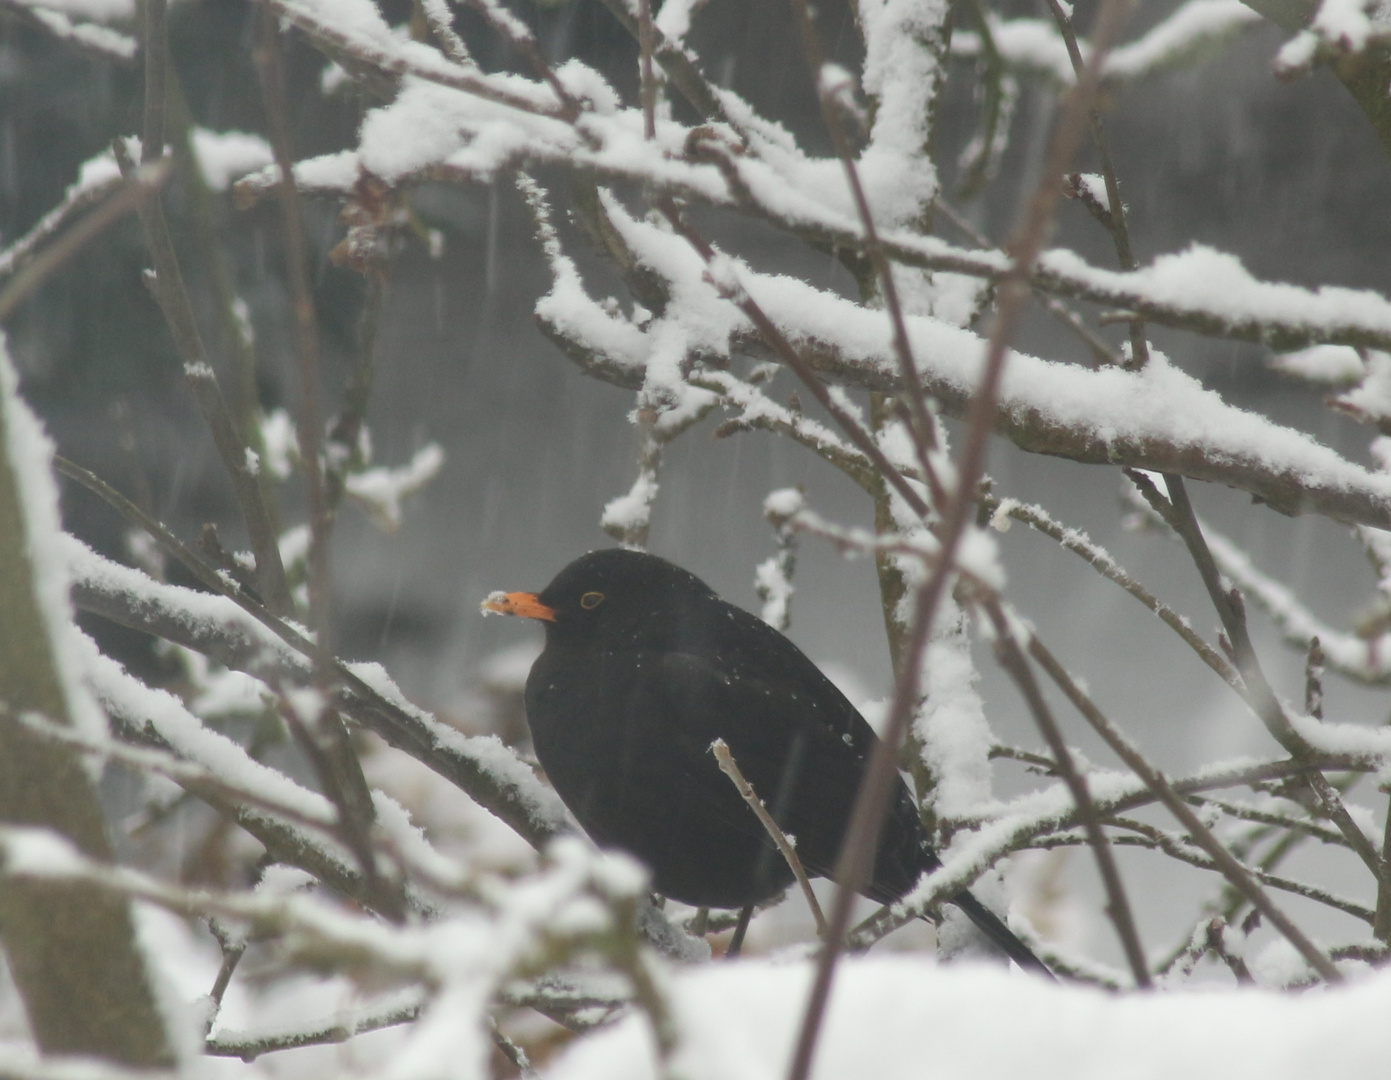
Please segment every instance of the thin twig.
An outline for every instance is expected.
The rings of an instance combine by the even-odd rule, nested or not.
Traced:
[[[1112,237],[1122,270],[1132,271],[1136,268],[1117,176],[1099,109],[1093,105],[1089,110],[1092,140],[1098,156],[1107,193],[1108,209],[1107,227]],[[1083,64],[1070,13],[1059,0],[1047,0],[1063,38],[1075,73],[1080,79],[1083,69]],[[1131,355],[1125,367],[1134,370],[1143,368],[1148,362],[1148,344],[1144,334],[1144,323],[1140,318],[1129,319]]]
[[[299,395],[296,429],[299,442],[300,465],[304,472],[311,536],[309,559],[309,624],[325,652],[331,652],[332,613],[328,547],[331,516],[327,501],[322,466],[318,375],[319,349],[316,314],[310,282],[305,229],[300,201],[293,179],[289,105],[281,68],[278,21],[265,6],[258,11],[256,44],[253,53],[260,81],[273,155],[281,177],[277,190],[283,219],[281,233],[286,260],[287,285],[290,295]]]
[[[490,1033],[495,1046],[518,1072],[520,1080],[536,1080],[537,1075],[525,1051],[510,1038],[502,1032],[495,1018],[489,1021]]]
[[[1318,636],[1313,636],[1309,642],[1306,654],[1305,677],[1305,710],[1308,715],[1319,720],[1323,719],[1323,680],[1325,656]]]
[[[1252,875],[1211,832],[1159,771],[1150,766],[1140,753],[1100,711],[1051,653],[1035,636],[1029,641],[1029,651],[1084,717],[1111,748],[1144,782],[1214,861],[1224,874],[1287,939],[1318,974],[1329,982],[1342,982],[1342,976],[1329,960],[1273,902]]]
[[[0,324],[4,321],[39,285],[114,222],[133,210],[137,210],[158,191],[172,173],[172,162],[162,160],[148,166],[143,166],[125,177],[92,189],[47,216],[28,234],[3,252],[8,267],[14,268],[13,274],[0,291]],[[29,257],[39,244],[54,234],[78,211],[94,203],[98,206],[52,243]]]
[[[842,166],[864,235],[863,249],[873,266],[892,329],[894,352],[912,419],[909,429],[924,480],[937,507],[945,506],[947,497],[932,466],[929,453],[941,445],[936,419],[928,408],[925,394],[912,349],[894,276],[879,236],[842,119],[842,105],[836,96],[846,88],[833,85],[828,79],[823,48],[807,0],[792,0],[792,6],[797,15],[806,59],[817,85],[817,95],[823,121]]]
[[[1182,638],[1207,665],[1233,688],[1240,689],[1240,677],[1229,661],[1203,639],[1185,619],[1151,593],[1107,553],[1079,530],[1063,526],[1039,505],[1022,503],[1012,498],[999,499],[989,495],[981,499],[982,505],[992,516],[1002,513],[1029,526],[1036,531],[1056,541],[1065,549],[1081,557],[1101,575],[1119,586],[1141,603]]]
[[[166,67],[169,61],[167,23],[167,0],[145,0],[142,49],[144,62],[144,96],[141,164],[149,165],[163,157],[165,145]]]
[[[1373,924],[1373,935],[1384,943],[1391,943],[1391,885],[1382,880],[1378,885],[1376,912]],[[1387,816],[1384,825],[1381,855],[1384,863],[1391,864],[1391,805],[1388,805]]]
[[[87,185],[75,184],[68,188],[61,202],[48,211],[22,236],[0,249],[0,281],[7,279],[15,273],[39,250],[49,241],[60,233],[76,217],[95,206],[99,206],[122,187],[123,179],[118,174]]]
[[[1006,356],[1023,311],[1027,274],[1041,250],[1058,196],[1056,180],[1074,154],[1080,135],[1080,115],[1097,90],[1101,64],[1120,28],[1125,0],[1106,0],[1098,14],[1094,56],[1086,72],[1067,97],[1052,136],[1040,183],[1027,205],[1010,247],[1014,265],[1000,292],[997,313],[986,350],[981,377],[967,411],[965,440],[957,464],[957,487],[941,514],[939,562],[916,596],[913,620],[903,648],[904,658],[883,738],[876,745],[858,794],[836,866],[837,890],[828,938],[821,954],[788,1075],[789,1080],[807,1080],[835,969],[849,924],[854,891],[868,870],[892,787],[898,749],[919,698],[920,661],[934,616],[971,515],[974,491],[983,473],[986,449]]]
[[[724,275],[714,273],[719,257],[713,246],[688,223],[670,201],[661,201],[659,206],[673,226],[696,250],[712,270],[711,278],[722,296],[738,305],[750,319],[766,342],[796,374],[857,447],[895,488],[917,515],[925,518],[930,511],[921,496],[888,460],[873,438],[852,415],[835,400],[817,374],[746,290],[736,282],[721,279]],[[721,270],[730,271],[731,267],[727,264]]]
[[[1283,830],[1294,830],[1327,844],[1348,847],[1346,840],[1338,831],[1324,827],[1315,822],[1291,817],[1287,815],[1265,811],[1225,800],[1193,796],[1188,799],[1191,805],[1198,807],[1210,806],[1234,818]]]
[[[543,55],[534,34],[526,24],[495,0],[462,0],[483,17],[494,30],[522,54],[535,74],[547,83],[559,102],[559,117],[571,123],[581,115],[582,105],[565,87]]]
[[[136,747],[110,739],[94,740],[69,724],[60,724],[33,714],[24,714],[17,718],[30,731],[48,741],[63,745],[88,755],[117,762],[132,771],[166,777],[182,785],[195,785],[204,791],[215,790],[230,800],[270,812],[302,827],[313,830],[332,829],[336,823],[335,816],[326,805],[322,815],[307,814],[303,808],[294,806],[249,787],[239,785],[218,775],[202,765],[182,759],[169,752]],[[10,711],[0,703],[0,716],[6,716]]]
[[[1071,793],[1098,867],[1107,896],[1106,910],[1114,925],[1137,987],[1147,989],[1152,986],[1147,962],[1133,915],[1117,866],[1085,779],[1078,771],[1068,747],[1026,660],[1009,620],[998,599],[986,596],[981,602],[994,630],[996,651],[1002,666],[1017,684],[1051,751],[1059,773]]]
[[[288,687],[276,686],[277,711],[313,768],[324,793],[337,809],[335,835],[353,854],[370,890],[380,896],[395,896],[386,913],[393,921],[402,922],[407,908],[403,882],[390,880],[397,875],[382,874],[372,840],[375,812],[371,791],[340,715],[327,698],[315,692],[309,702],[291,694]]]
[[[1296,880],[1275,875],[1259,867],[1248,866],[1237,860],[1254,879],[1264,886],[1282,890],[1326,905],[1369,924],[1374,914],[1371,909],[1336,896],[1324,890]],[[1145,822],[1118,817],[1113,820],[1118,827],[1132,830],[1150,846],[1170,857],[1196,867],[1223,873],[1222,867],[1196,847],[1181,843],[1172,835]],[[1126,843],[1123,838],[1117,837],[1115,842]]]
[[[638,35],[640,55],[640,96],[643,115],[645,140],[654,140],[656,135],[656,123],[657,86],[653,66],[654,41],[651,0],[638,0]]]
[[[1088,327],[1082,317],[1057,298],[1034,286],[1033,291],[1036,299],[1056,318],[1080,337],[1098,362],[1104,366],[1122,366],[1122,358],[1111,346]],[[997,247],[990,239],[974,227],[970,221],[950,203],[939,196],[934,202],[934,207],[981,248],[993,251]]]
[[[208,1017],[205,1029],[205,1037],[211,1030],[221,1009],[225,995],[237,968],[245,954],[248,944],[244,936],[231,934],[217,919],[210,919],[208,928],[218,942],[222,958],[218,973],[208,996],[215,1008]]]
[[[1273,874],[1258,867],[1246,867],[1262,886],[1283,891],[1323,905],[1371,925],[1375,914],[1371,909],[1303,882]],[[1161,841],[1138,831],[1135,835],[1123,834],[1110,836],[1110,841],[1115,846],[1140,848],[1157,852],[1196,868],[1221,873],[1222,869],[1197,847],[1177,844],[1171,840]],[[1026,847],[1032,850],[1049,851],[1081,846],[1088,843],[1086,838],[1075,833],[1058,833],[1031,841]],[[1162,831],[1135,821],[1116,819],[1114,823],[1119,827],[1150,830],[1158,834]],[[1157,973],[1166,973],[1183,958],[1180,951],[1157,967]]]
[[[740,126],[725,111],[721,98],[721,92],[708,81],[692,58],[679,43],[669,42],[657,26],[651,25],[653,60],[662,67],[668,79],[702,118],[729,123],[737,132]],[[636,42],[640,41],[641,27],[629,0],[599,0]]]
[[[826,921],[804,868],[793,844],[770,814],[765,805],[743,774],[724,740],[718,738],[710,744],[720,768],[731,780],[741,796],[756,816],[778,849],[800,885],[815,921],[818,936],[824,936],[826,929]]]
[[[1204,537],[1181,476],[1166,473],[1165,480],[1169,495],[1167,520],[1187,546],[1232,645],[1235,663],[1245,687],[1244,698],[1272,735],[1294,757],[1307,761],[1316,751],[1294,727],[1264,673],[1251,640],[1240,594],[1234,589],[1228,591]],[[1307,773],[1308,784],[1322,812],[1331,819],[1380,884],[1391,884],[1391,875],[1379,852],[1354,821],[1322,772],[1315,769]],[[1151,498],[1144,486],[1137,485],[1147,498]]]
[[[273,610],[286,614],[293,610],[272,518],[264,500],[258,477],[259,467],[249,456],[246,445],[230,413],[205,349],[158,196],[142,204],[138,213],[155,273],[147,278],[184,365],[185,379],[202,413],[233,486],[255,560],[259,590]],[[123,140],[116,140],[112,148],[122,172],[129,177],[136,169]]]

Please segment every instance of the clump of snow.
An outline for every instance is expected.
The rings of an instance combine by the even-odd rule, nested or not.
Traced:
[[[68,40],[77,45],[127,60],[133,60],[137,55],[139,46],[135,38],[110,28],[84,21],[78,16],[67,14],[53,9],[64,5],[61,0],[55,3],[33,3],[17,0],[18,5],[28,10],[29,14],[53,36],[61,40]]]
[[[781,630],[786,629],[790,620],[790,605],[795,590],[785,571],[783,561],[777,554],[759,563],[755,569],[755,591],[764,602],[760,617],[770,625]]]
[[[705,0],[666,0],[653,15],[653,24],[670,43],[680,43],[689,30],[694,12]]]
[[[394,531],[400,526],[402,518],[401,504],[405,498],[422,490],[438,473],[444,462],[444,452],[438,444],[430,443],[418,450],[407,465],[398,468],[378,467],[347,475],[344,488],[353,497],[368,508],[374,521],[385,531]]]
[[[1290,76],[1306,70],[1316,57],[1321,47],[1342,54],[1362,53],[1375,29],[1382,29],[1376,24],[1384,17],[1378,4],[1370,0],[1322,0],[1308,26],[1293,36],[1277,53],[1274,66],[1281,75]],[[1377,13],[1378,19],[1374,23],[1373,12]]]
[[[1391,420],[1391,355],[1377,350],[1370,350],[1366,353],[1365,373],[1358,385],[1334,398],[1332,404],[1353,416],[1362,422],[1382,425]]]
[[[270,145],[260,136],[237,131],[215,132],[196,126],[192,133],[194,153],[200,170],[209,188],[217,192],[227,191],[233,180],[243,175],[268,166],[274,161]]]
[[[606,532],[620,540],[639,534],[649,524],[652,505],[660,488],[660,483],[654,471],[642,468],[628,492],[611,500],[605,505],[601,517],[601,525]]]
[[[63,877],[78,873],[86,863],[85,858],[67,838],[47,828],[6,825],[0,828],[0,862],[7,875],[34,877]]]
[[[763,507],[765,515],[774,521],[785,520],[794,516],[805,507],[805,497],[802,491],[794,487],[774,490],[765,497]]]
[[[40,7],[59,12],[70,17],[104,23],[131,21],[136,14],[134,0],[42,0],[42,3],[30,4],[26,2],[24,6]]]
[[[1331,345],[1318,345],[1291,353],[1275,354],[1270,358],[1269,365],[1272,369],[1316,384],[1337,386],[1357,383],[1363,378],[1367,370],[1357,350],[1349,346]]]
[[[1087,173],[1075,173],[1072,177],[1076,185],[1079,196],[1109,212],[1110,208],[1109,197],[1104,178],[1099,174]]]
[[[261,437],[265,452],[266,464],[272,476],[281,481],[286,480],[292,475],[295,463],[298,459],[298,441],[294,423],[288,412],[283,409],[275,409],[265,415],[260,422]]]
[[[980,677],[972,656],[967,614],[952,600],[945,598],[924,656],[922,686],[926,698],[914,722],[914,732],[922,747],[922,756],[936,782],[932,796],[934,806],[939,814],[953,818],[991,798],[991,779],[988,752],[995,739],[986,718],[984,704],[977,686]]]

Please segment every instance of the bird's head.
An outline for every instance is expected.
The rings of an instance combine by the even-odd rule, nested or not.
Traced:
[[[715,594],[695,576],[668,561],[643,552],[619,548],[593,551],[571,562],[540,592],[494,592],[482,602],[482,612],[522,616],[544,621],[549,635],[565,637],[643,633],[674,622],[690,603],[715,598]]]

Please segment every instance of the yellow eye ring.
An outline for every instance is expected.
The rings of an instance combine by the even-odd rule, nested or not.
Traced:
[[[602,592],[592,591],[582,595],[580,602],[583,609],[590,610],[598,606],[606,598]]]

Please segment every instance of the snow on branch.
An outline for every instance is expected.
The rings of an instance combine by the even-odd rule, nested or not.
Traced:
[[[1248,554],[1219,532],[1205,526],[1205,534],[1218,567],[1271,618],[1287,642],[1305,651],[1317,638],[1328,666],[1349,678],[1371,685],[1391,684],[1391,633],[1381,631],[1365,635],[1337,629],[1317,616],[1286,586],[1257,569]]]
[[[537,847],[570,827],[560,800],[495,736],[467,736],[410,704],[379,665],[354,665],[350,673],[370,689],[367,695],[346,689],[339,704],[349,716],[427,765],[468,794]],[[311,673],[310,663],[229,599],[155,581],[140,571],[113,563],[71,541],[67,555],[74,582],[75,603],[128,626],[208,654],[231,668],[264,678],[307,679]]]
[[[1246,490],[1283,513],[1316,512],[1335,519],[1384,527],[1391,525],[1391,476],[1358,466],[1306,435],[1229,404],[1156,354],[1144,370],[1090,369],[1015,353],[1006,372],[994,427],[1024,449],[1094,464],[1131,464],[1154,471],[1177,473]],[[777,327],[827,380],[863,389],[900,390],[889,327],[882,313],[790,277],[761,274],[741,265],[739,280]],[[695,252],[681,249],[666,231],[615,212],[614,219],[641,260],[669,281],[686,283],[663,316],[663,325],[698,327],[702,354],[709,356],[711,316],[721,302],[713,284],[700,284],[703,265]],[[940,402],[946,415],[961,417],[978,378],[985,344],[977,334],[926,316],[907,316],[906,323],[925,389]],[[588,356],[599,305],[570,291],[573,306],[558,302],[554,292],[541,306],[550,332]],[[723,323],[731,328],[723,352],[761,348],[750,323],[729,304]],[[622,371],[634,377],[643,361],[642,330],[632,325]],[[1391,304],[1369,294],[1357,294],[1367,307],[1382,309],[1391,332]],[[1280,286],[1312,300],[1306,290]],[[1053,252],[1045,260],[1050,266],[1062,253]],[[1280,302],[1274,293],[1260,303]],[[685,296],[692,307],[679,310]]]
[[[393,37],[378,18],[372,27],[335,23],[331,32],[352,47],[357,61],[384,75],[408,74],[391,104],[368,114],[357,150],[302,162],[295,169],[298,183],[319,193],[349,194],[361,169],[392,184],[448,179],[467,182],[489,181],[504,169],[549,165],[608,181],[634,183],[658,193],[755,215],[816,244],[861,251],[864,237],[837,160],[807,157],[786,133],[767,124],[742,127],[738,138],[719,126],[688,127],[664,118],[654,140],[644,140],[641,110],[623,107],[600,75],[573,60],[555,73],[587,108],[573,121],[557,113],[554,95],[544,83],[515,76],[486,76],[450,63],[432,49]],[[1314,290],[1253,279],[1234,257],[1197,245],[1184,252],[1160,257],[1149,267],[1127,273],[1098,269],[1067,250],[1042,254],[1031,276],[1031,285],[1046,292],[1120,308],[1144,320],[1217,337],[1258,342],[1283,351],[1324,343],[1391,349],[1391,304],[1375,293],[1332,287]],[[924,269],[950,271],[998,282],[1011,270],[1005,253],[967,250],[900,228],[884,228],[881,239],[889,259]],[[876,216],[887,222],[902,220],[912,207],[893,205],[904,187],[885,181],[877,198],[872,184],[869,198]],[[312,0],[267,0],[317,27],[325,17]],[[241,199],[253,199],[279,181],[273,166],[240,182]],[[1189,18],[1196,24],[1242,7],[1220,0],[1200,8],[1195,0]]]
[[[1128,85],[1154,75],[1202,63],[1220,51],[1233,37],[1261,23],[1261,15],[1238,0],[1189,0],[1137,39],[1114,48],[1106,59],[1103,78],[1108,86]],[[991,31],[995,47],[1008,70],[1018,74],[1038,76],[1062,88],[1073,84],[1076,76],[1063,39],[1052,20],[1018,19],[992,22]],[[953,56],[975,57],[982,51],[981,39],[974,33],[958,33],[953,40]],[[1085,41],[1081,47],[1084,58],[1091,52]]]
[[[117,0],[111,3],[75,4],[57,0],[0,0],[0,9],[18,16],[57,39],[102,59],[129,65],[137,56],[139,44],[133,36],[102,24],[108,21],[130,21],[135,14],[134,4]]]
[[[32,881],[84,883],[118,896],[143,900],[184,917],[215,918],[248,934],[281,938],[281,957],[293,963],[358,972],[422,987],[431,998],[395,1054],[393,1076],[442,1075],[425,1063],[454,1062],[443,1076],[482,1076],[490,1041],[484,1030],[490,1005],[508,981],[574,956],[607,956],[640,987],[651,959],[632,947],[633,917],[646,877],[626,857],[599,854],[573,838],[552,844],[540,873],[512,882],[494,879],[438,920],[401,926],[347,911],[319,896],[303,894],[229,893],[169,885],[141,872],[90,859],[62,838],[47,830],[0,826],[0,875]]]

